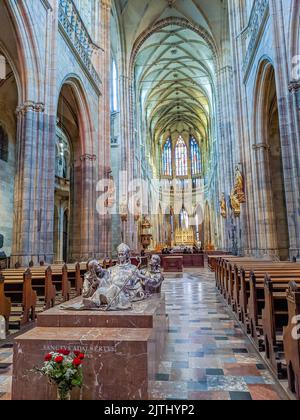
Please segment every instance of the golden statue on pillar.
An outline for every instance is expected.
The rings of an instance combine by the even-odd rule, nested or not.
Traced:
[[[231,193],[230,198],[231,207],[234,213],[235,217],[239,217],[241,213],[241,204],[239,200],[238,195],[236,188],[234,188]]]
[[[235,186],[236,194],[238,199],[241,204],[246,202],[245,189],[244,182],[244,178],[241,172],[239,167],[237,165],[235,175]]]
[[[222,217],[226,219],[227,217],[227,207],[225,193],[222,193],[222,196],[220,204],[221,214]]]
[[[244,182],[244,178],[239,167],[240,166],[236,166],[235,177],[235,184],[230,196],[230,199],[231,207],[233,210],[235,217],[239,217],[241,213],[241,204],[246,203],[245,188]]]

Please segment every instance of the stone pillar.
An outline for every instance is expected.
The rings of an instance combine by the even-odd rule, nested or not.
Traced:
[[[235,156],[239,158],[235,163],[242,163],[245,180],[246,197],[247,201],[242,210],[241,218],[243,233],[243,246],[245,255],[251,255],[256,254],[257,245],[256,219],[255,221],[254,193],[255,175],[253,169],[254,165],[252,161],[252,145],[251,138],[250,119],[249,114],[253,110],[248,108],[248,93],[245,86],[243,66],[245,50],[245,42],[242,33],[247,23],[244,18],[243,12],[245,5],[244,0],[238,7],[236,0],[229,0],[228,4],[229,16],[229,31],[231,39],[231,51],[233,66],[233,107],[234,105],[233,118],[235,130],[234,134],[236,139]]]
[[[98,178],[95,184],[95,189],[97,182],[104,179],[108,179],[111,171],[110,156],[110,143],[111,133],[110,120],[111,116],[110,109],[110,88],[111,66],[111,51],[110,28],[111,4],[111,0],[102,0],[99,2],[100,12],[100,23],[99,40],[102,51],[99,55],[99,68],[101,73],[102,85],[102,95],[100,99],[100,108],[98,150],[99,161],[98,162]],[[111,214],[104,215],[96,215],[96,221],[95,221],[97,236],[97,251],[95,256],[99,258],[111,255]]]
[[[121,78],[121,89],[122,95],[120,105],[122,109],[121,132],[122,143],[121,146],[121,161],[122,179],[120,183],[120,187],[128,199],[128,190],[130,181],[133,177],[134,170],[133,166],[134,152],[133,141],[134,143],[133,130],[133,120],[134,116],[133,103],[133,95],[131,79],[126,73],[125,67],[125,63],[123,63],[123,69],[124,73]],[[122,225],[123,239],[131,248],[133,244],[132,232],[136,229],[133,215],[128,214],[127,221]]]
[[[234,162],[233,158],[234,148],[234,130],[232,106],[233,106],[230,93],[232,90],[232,70],[231,66],[225,66],[219,70],[218,75],[219,99],[220,97],[219,109],[220,131],[217,154],[218,158],[219,176],[219,191],[215,191],[220,202],[223,193],[225,193],[227,205],[228,215],[227,219],[222,218],[220,214],[220,205],[216,210],[222,225],[222,249],[225,250],[230,251],[232,247],[229,238],[228,232],[231,224],[229,219],[230,213],[230,208],[229,195],[234,182]]]
[[[276,226],[273,208],[273,202],[272,191],[270,187],[269,158],[269,146],[264,143],[253,145],[253,149],[256,155],[256,170],[258,175],[256,188],[255,207],[255,215],[257,223],[258,233],[258,249],[260,256],[265,256],[278,257],[278,247],[276,235]]]
[[[290,257],[300,256],[300,228],[299,205],[300,190],[299,179],[299,141],[298,124],[295,124],[295,103],[288,89],[290,80],[289,73],[288,48],[286,40],[285,23],[285,17],[286,13],[284,0],[269,0],[270,13],[274,36],[274,46],[275,58],[274,60],[280,125],[280,131],[284,178],[285,194],[287,210],[289,232],[290,250]]]
[[[95,233],[94,229],[95,221],[94,222],[96,209],[95,200],[95,182],[96,164],[97,160],[95,155],[86,154],[86,155],[81,156],[79,160],[75,162],[72,182],[73,184],[71,201],[70,228],[70,249],[69,253],[71,261],[85,261],[95,256]]]
[[[56,149],[51,150],[51,135],[53,128],[53,118],[44,114],[44,104],[28,101],[17,108],[17,123],[16,168],[14,214],[14,236],[11,260],[12,265],[19,263],[26,267],[31,260],[36,264],[40,261],[53,262],[53,219],[54,197],[48,195],[49,187],[53,193],[54,177],[54,162],[52,167],[48,165],[49,161],[54,155]],[[45,154],[49,148],[49,157]]]
[[[294,217],[291,222],[295,225],[296,236],[290,237],[290,245],[291,257],[297,256],[296,257],[300,258],[300,190],[300,134],[300,81],[290,83],[289,88],[291,98],[292,106],[293,117],[295,129],[295,133],[291,139],[292,145],[290,146],[294,149],[294,154],[293,158],[295,162],[295,170],[297,171],[297,175],[293,181],[295,190],[296,210]]]

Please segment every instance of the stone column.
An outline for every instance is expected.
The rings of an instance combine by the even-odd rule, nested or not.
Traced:
[[[295,132],[291,139],[292,144],[291,146],[294,151],[294,157],[295,163],[297,175],[293,180],[295,192],[296,210],[292,222],[295,226],[296,235],[290,238],[291,257],[296,256],[300,259],[300,190],[300,124],[300,81],[296,81],[289,84],[289,88],[291,99],[294,124],[295,128]]]
[[[252,147],[250,123],[251,108],[248,105],[248,94],[245,87],[243,66],[245,50],[245,42],[241,34],[247,23],[244,18],[243,12],[245,5],[244,0],[238,7],[236,0],[229,0],[228,4],[229,14],[229,21],[233,69],[233,108],[234,106],[233,117],[236,142],[235,155],[237,159],[235,163],[242,163],[245,180],[246,196],[247,202],[242,207],[241,221],[243,232],[243,246],[245,255],[249,255],[256,254],[257,244],[257,238],[254,201],[254,184],[255,174],[253,173],[252,152],[251,147]]]
[[[120,178],[120,189],[122,185],[122,192],[127,195],[130,181],[133,177],[134,167],[133,169],[134,149],[133,144],[134,140],[133,133],[133,95],[131,78],[127,74],[126,67],[126,63],[123,63],[123,74],[121,77],[121,97],[120,106],[122,110],[121,129],[121,137],[122,141],[121,148],[121,159],[122,181]],[[127,221],[122,225],[123,239],[131,248],[134,241],[132,237],[132,233],[136,229],[133,215],[128,214]]]
[[[218,75],[219,97],[219,109],[220,131],[217,154],[218,158],[219,174],[219,191],[215,191],[220,202],[223,193],[225,193],[227,204],[228,218],[230,215],[229,195],[234,182],[234,160],[233,156],[234,150],[234,129],[232,107],[233,106],[230,93],[232,90],[232,66],[224,66],[219,71]],[[220,214],[220,205],[216,210],[222,225],[222,249],[228,251],[232,249],[228,234],[230,223],[229,219],[222,218]]]
[[[73,261],[85,261],[95,256],[95,233],[94,229],[95,221],[95,188],[96,156],[87,154],[80,157],[80,159],[75,163],[72,183],[73,183],[71,202],[70,227],[70,259]]]
[[[255,190],[256,195],[255,200],[255,215],[258,233],[258,249],[260,256],[265,256],[278,257],[278,247],[276,235],[276,224],[273,209],[273,202],[272,191],[270,187],[269,158],[269,146],[265,143],[253,145],[254,152],[255,150],[256,171],[258,175],[257,178],[257,184]]]
[[[54,196],[49,198],[47,194],[47,188],[54,185],[54,171],[51,179],[52,170],[48,168],[46,153],[51,137],[52,118],[44,114],[44,104],[28,101],[17,108],[17,119],[16,167],[14,214],[14,236],[11,260],[12,264],[19,263],[24,267],[32,260],[35,264],[40,261],[53,262],[53,218]]]
[[[284,0],[269,0],[270,13],[274,36],[275,67],[276,81],[280,127],[280,131],[284,178],[285,194],[287,210],[289,232],[290,250],[290,257],[300,255],[300,228],[299,205],[300,190],[299,179],[299,141],[298,124],[295,120],[295,103],[288,89],[290,80],[289,75],[288,48],[286,40],[285,21],[285,17],[286,13]]]
[[[94,185],[96,189],[96,182],[108,178],[111,171],[110,154],[110,143],[111,133],[110,120],[111,116],[110,109],[110,94],[111,62],[110,18],[111,14],[111,0],[101,0],[99,3],[100,26],[99,37],[99,41],[101,45],[101,52],[99,55],[99,68],[101,73],[102,85],[102,94],[100,100],[100,108],[98,150],[99,161],[98,162],[98,178]],[[104,215],[96,215],[96,219],[95,223],[96,227],[97,240],[98,244],[95,256],[99,258],[104,257],[111,254],[111,214]]]

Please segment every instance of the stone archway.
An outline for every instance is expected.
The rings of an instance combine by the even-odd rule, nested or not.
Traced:
[[[0,250],[2,257],[10,257],[12,253],[14,244],[14,219],[15,207],[14,203],[15,197],[15,180],[17,169],[17,123],[16,112],[22,93],[20,86],[20,79],[19,70],[15,64],[16,57],[13,56],[13,49],[11,48],[15,43],[15,33],[12,23],[8,17],[7,11],[3,4],[0,5],[0,23],[6,30],[5,37],[1,31],[0,44],[1,74],[0,85],[0,198],[0,217],[1,221],[0,234],[3,238],[3,246]],[[11,45],[8,44],[9,36],[11,40]]]
[[[66,168],[62,167],[60,173],[56,173],[55,180],[55,204],[60,206],[59,216],[60,236],[60,253],[57,257],[67,262],[83,261],[94,256],[95,248],[95,206],[93,197],[95,197],[94,188],[96,165],[95,166],[96,157],[93,153],[91,138],[92,129],[87,105],[84,99],[84,94],[78,81],[71,77],[62,84],[58,101],[57,114],[57,133],[60,142],[65,144],[66,156],[64,152],[64,160]]]
[[[284,173],[278,104],[275,74],[273,65],[269,61],[264,61],[261,65],[259,75],[257,90],[256,116],[255,120],[256,142],[253,147],[256,160],[256,178],[257,214],[260,250],[265,256],[269,256],[283,260],[289,259],[289,233],[284,181]]]

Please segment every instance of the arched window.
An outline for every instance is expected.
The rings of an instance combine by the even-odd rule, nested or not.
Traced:
[[[4,129],[0,125],[0,160],[7,162],[8,162],[8,148],[9,142],[8,137]]]
[[[163,175],[166,176],[172,176],[172,143],[170,137],[166,142],[164,146],[163,153]]]
[[[198,142],[192,137],[191,136],[190,142],[191,162],[191,170],[192,176],[196,176],[200,174],[202,170],[201,159],[201,154]]]
[[[176,176],[180,177],[187,176],[188,174],[188,157],[187,148],[182,136],[179,136],[176,146],[175,150],[176,168]]]
[[[111,102],[111,111],[113,112],[117,112],[118,110],[118,77],[116,61],[114,59],[112,62],[112,83]]]

